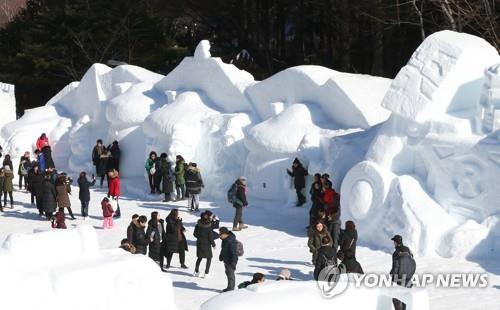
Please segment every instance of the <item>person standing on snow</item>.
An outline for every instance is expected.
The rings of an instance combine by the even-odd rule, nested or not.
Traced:
[[[226,292],[231,291],[235,289],[235,273],[238,260],[237,247],[237,241],[235,235],[231,232],[225,227],[221,227],[219,230],[220,239],[222,240],[221,251],[219,257],[219,261],[224,262],[225,272],[227,279],[228,283],[226,288],[221,291]]]
[[[340,247],[340,251],[343,252],[346,258],[355,257],[356,255],[356,247],[358,236],[357,231],[355,225],[353,221],[347,221],[345,224],[345,229],[341,232],[339,245]]]
[[[181,200],[185,199],[185,168],[185,162],[184,158],[180,155],[176,156],[175,177],[175,181],[177,196],[177,200]]]
[[[318,251],[316,260],[315,267],[313,274],[316,281],[325,279],[319,279],[319,276],[322,270],[326,267],[332,266],[337,266],[337,258],[335,249],[332,246],[332,241],[329,236],[324,236],[321,240],[321,246]]]
[[[107,197],[104,197],[102,201],[101,200],[101,204],[103,215],[103,221],[102,228],[105,229],[110,229],[114,227],[113,216],[114,212],[112,207]]]
[[[400,235],[396,235],[390,240],[394,241],[395,250],[392,256],[392,267],[390,273],[394,282],[398,285],[403,287],[412,288],[412,278],[416,270],[416,264],[412,254],[409,248],[403,245],[403,240]],[[395,310],[406,310],[406,305],[399,300],[394,298],[393,303]]]
[[[248,206],[248,202],[246,196],[246,178],[242,176],[232,185],[235,187],[234,195],[235,195],[233,203],[233,207],[235,208],[235,216],[233,222],[233,231],[240,231],[244,229],[248,228],[248,226],[243,224],[243,208]]]
[[[156,173],[160,173],[162,188],[164,194],[164,198],[163,202],[167,202],[171,201],[172,195],[174,191],[174,186],[175,176],[173,171],[171,162],[169,161],[166,153],[161,153],[160,158],[159,167],[160,171]]]
[[[204,186],[200,171],[196,163],[191,163],[188,168],[186,172],[185,178],[186,184],[186,190],[188,198],[188,210],[193,211],[199,211],[199,197],[201,190]]]
[[[18,169],[19,181],[19,187],[20,191],[22,188],[23,182],[24,180],[24,186],[26,191],[28,187],[28,173],[31,167],[30,154],[29,152],[25,152],[23,156],[21,156],[19,165]]]
[[[120,218],[121,214],[119,203],[119,197],[121,194],[121,186],[119,172],[115,169],[114,169],[109,172],[108,171],[109,182],[108,197],[110,197],[115,200],[116,206],[116,210],[114,216],[116,218]]]
[[[7,196],[9,196],[11,209],[13,209],[13,181],[14,175],[12,171],[9,166],[4,166],[4,180],[3,185],[4,203],[4,207],[8,206],[7,205]]]
[[[71,202],[69,196],[71,193],[71,188],[70,184],[72,183],[72,179],[67,177],[63,172],[57,179],[55,186],[57,203],[59,208],[68,209],[69,214],[72,220],[76,219],[73,214],[71,207]]]
[[[45,213],[47,220],[51,219],[56,209],[57,202],[56,197],[56,192],[54,184],[52,182],[50,174],[46,174],[45,173],[44,178],[42,185],[42,202],[43,210]]]
[[[155,188],[156,190],[155,181],[155,175],[157,172],[155,167],[155,163],[157,156],[156,152],[155,151],[151,151],[147,160],[146,159],[145,168],[146,172],[147,172],[150,189],[150,193],[155,195]]]
[[[138,214],[134,214],[128,227],[127,228],[127,239],[133,246],[133,242],[135,229],[138,225],[137,221],[138,221],[139,216]]]
[[[195,227],[194,234],[195,239],[196,237],[196,246],[197,260],[196,262],[194,276],[197,277],[199,276],[203,278],[207,277],[209,273],[212,257],[213,257],[212,250],[216,245],[214,241],[213,231],[211,219],[211,213],[207,213],[206,211],[202,213]],[[206,262],[205,273],[202,275],[200,275],[199,270],[200,265],[203,258],[205,258]]]
[[[50,146],[48,138],[45,133],[42,133],[40,137],[38,138],[36,142],[36,146],[39,151],[42,151],[43,149],[44,148]]]
[[[94,175],[92,175],[92,182],[88,181],[86,176],[86,172],[82,171],[77,181],[77,182],[79,186],[79,199],[81,203],[81,214],[84,220],[86,220],[88,216],[88,210],[90,199],[90,186],[94,186],[96,182],[96,179]]]
[[[38,166],[39,165],[34,165],[32,169],[30,171],[32,174],[29,179],[29,189],[36,202],[36,206],[39,212],[39,215],[42,216],[44,214],[42,202],[43,190],[42,185],[44,178]]]
[[[317,258],[319,249],[323,246],[322,241],[323,237],[328,237],[331,242],[332,239],[325,225],[321,222],[317,222],[314,226],[310,227],[308,234],[308,246],[312,255],[312,265],[316,265]]]
[[[305,182],[306,184],[305,178],[308,174],[308,170],[304,168],[302,164],[298,159],[299,158],[295,158],[293,162],[292,168],[292,172],[288,169],[287,168],[287,173],[292,177],[294,178],[294,185],[296,192],[298,201],[297,202],[296,206],[302,206],[306,201],[306,199],[302,192],[302,191],[305,187]]]
[[[166,269],[170,268],[171,261],[174,253],[179,253],[179,257],[181,268],[185,269],[189,268],[185,264],[185,252],[188,251],[187,241],[185,235],[184,236],[185,229],[183,225],[182,220],[177,209],[173,209],[167,217],[166,220],[165,252],[166,253],[167,261]]]
[[[120,167],[121,151],[119,146],[118,141],[115,140],[108,148],[110,157],[108,159],[108,171],[110,171],[114,169],[119,172],[120,171]]]
[[[149,243],[149,241],[146,235],[145,229],[147,221],[147,217],[143,215],[140,215],[137,221],[137,225],[133,231],[134,235],[133,236],[133,242],[132,242],[136,249],[136,252],[133,254],[139,254],[146,255],[147,251],[147,247]]]
[[[332,182],[328,180],[323,183],[323,196],[321,200],[325,207],[327,218],[328,216],[328,229],[332,238],[335,250],[339,249],[338,248],[340,233],[340,228],[341,224],[340,219],[340,196],[332,187]]]
[[[164,249],[165,235],[164,222],[159,216],[158,212],[155,211],[151,213],[151,218],[148,223],[148,226],[146,232],[146,236],[149,242],[149,256],[151,259],[159,264],[159,266],[163,266]]]
[[[98,139],[95,146],[94,147],[92,153],[92,160],[94,167],[95,165],[96,173],[95,171],[96,176],[100,178],[100,186],[102,189],[104,179],[106,175],[107,163],[107,152],[108,152],[101,139]]]

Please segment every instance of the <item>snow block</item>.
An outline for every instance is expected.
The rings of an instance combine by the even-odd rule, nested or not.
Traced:
[[[2,112],[0,115],[0,129],[6,124],[12,122],[16,120],[16,108],[15,89],[14,85],[4,83],[0,83],[0,107]]]
[[[391,111],[408,119],[420,122],[430,118],[434,115],[443,113],[475,108],[483,83],[483,73],[485,68],[498,62],[500,58],[495,48],[483,39],[468,34],[449,31],[441,31],[428,36],[414,53],[406,66],[402,68],[394,80],[381,105]]]

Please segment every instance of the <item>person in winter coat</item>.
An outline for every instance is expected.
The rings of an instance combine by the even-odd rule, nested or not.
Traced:
[[[211,220],[211,214],[206,212],[202,213],[195,227],[194,234],[195,239],[196,237],[196,248],[197,258],[194,275],[195,277],[199,276],[203,278],[208,276],[210,269],[211,261],[213,256],[212,252],[212,248],[215,248],[216,245],[214,241],[213,230]],[[199,269],[201,262],[204,257],[206,260],[205,273],[200,276]]]
[[[184,158],[180,155],[176,156],[175,177],[175,181],[177,196],[177,200],[183,200],[185,197],[185,162]]]
[[[236,202],[232,205],[235,209],[235,216],[233,222],[233,231],[239,231],[248,228],[248,226],[243,224],[243,208],[248,206],[248,202],[246,196],[246,177],[241,177],[235,182],[237,186],[236,197]]]
[[[37,159],[40,172],[42,173],[44,172],[46,168],[44,155],[38,149],[34,152]]]
[[[149,257],[160,265],[160,267],[163,266],[163,262],[164,252],[163,253],[165,239],[165,235],[164,222],[159,216],[158,212],[155,211],[151,213],[151,219],[149,220],[146,232],[147,239],[149,240]]]
[[[56,192],[54,184],[52,182],[49,174],[45,174],[44,179],[42,185],[42,204],[43,210],[45,213],[47,219],[49,220],[52,218],[54,211],[55,213],[57,203],[56,196]]]
[[[41,152],[44,147],[50,146],[48,138],[45,133],[42,133],[40,137],[37,139],[36,144],[37,149]]]
[[[392,256],[392,266],[390,274],[397,285],[410,288],[412,285],[412,278],[415,272],[415,262],[413,258],[413,255],[408,247],[404,246],[402,237],[400,235],[396,235],[390,240],[394,241],[395,250]],[[405,310],[407,305],[396,299],[392,299],[395,310]]]
[[[181,268],[185,269],[189,268],[185,264],[185,253],[188,249],[187,242],[185,235],[184,236],[185,229],[183,225],[182,220],[177,209],[172,209],[166,220],[165,252],[167,259],[167,264],[165,268],[168,269],[170,266],[172,258],[174,253],[179,253]]]
[[[298,200],[296,205],[298,206],[302,206],[306,201],[306,199],[302,192],[302,191],[305,187],[305,182],[306,184],[305,178],[308,174],[308,170],[304,168],[302,164],[298,159],[299,158],[295,158],[293,162],[292,168],[291,172],[288,168],[287,172],[290,176],[294,178],[294,186],[296,191],[297,197]]]
[[[340,247],[340,251],[343,252],[346,257],[356,257],[356,245],[358,237],[357,231],[355,225],[353,221],[347,221],[345,224],[345,229],[341,232],[339,245]]]
[[[52,219],[52,228],[61,229],[67,229],[67,227],[65,223],[65,217],[64,210],[63,208],[59,208],[55,215]]]
[[[108,151],[104,145],[102,140],[98,139],[95,146],[94,147],[92,153],[92,160],[94,167],[95,165],[96,173],[95,171],[96,176],[100,178],[100,186],[102,189],[104,178],[106,177],[107,161],[108,157],[107,155]]]
[[[321,201],[322,199],[323,194],[323,190],[322,185],[320,181],[319,174],[314,175],[314,180],[310,190],[312,205],[309,211],[310,221],[308,222],[314,222],[313,218],[315,217],[319,210],[324,210],[324,206]]]
[[[320,222],[317,222],[316,224],[309,229],[308,236],[308,246],[312,255],[312,262],[315,266],[316,265],[317,257],[319,249],[323,246],[322,241],[323,237],[328,237],[331,241],[331,237],[324,223]]]
[[[155,182],[155,176],[156,172],[155,163],[157,156],[156,152],[152,151],[149,155],[148,159],[146,160],[145,167],[148,177],[148,178],[150,189],[151,194],[154,194],[156,189]]]
[[[120,248],[132,254],[134,254],[136,253],[136,249],[134,245],[127,239],[122,239],[121,244],[119,248]]]
[[[171,196],[174,191],[174,187],[175,175],[173,171],[171,162],[169,161],[166,153],[162,153],[160,156],[160,161],[159,165],[160,175],[162,186],[162,190],[165,196],[163,202],[167,202],[171,201]]]
[[[318,251],[316,260],[315,267],[313,274],[316,281],[321,280],[328,280],[326,279],[319,279],[320,274],[322,270],[326,267],[332,267],[337,266],[337,258],[335,249],[332,246],[332,241],[329,236],[324,236],[321,240],[321,246]]]
[[[34,196],[37,208],[40,216],[43,216],[44,212],[43,208],[42,201],[43,190],[42,185],[44,178],[37,165],[36,165],[30,170],[32,175],[30,176],[29,181],[29,189],[31,193],[32,196]]]
[[[254,284],[260,284],[265,283],[265,278],[264,274],[260,273],[254,273],[251,281],[246,281],[238,285],[238,289],[242,289]]]
[[[2,166],[5,167],[5,166],[9,166],[11,172],[12,170],[13,172],[13,166],[10,155],[8,154],[6,154],[4,159],[3,162]]]
[[[109,172],[108,171],[109,183],[108,196],[117,201],[116,202],[117,208],[114,217],[118,219],[121,215],[121,213],[119,203],[119,197],[121,194],[121,186],[119,172],[115,169],[114,169]]]
[[[55,168],[55,164],[52,157],[52,151],[50,146],[45,146],[41,151],[41,152],[43,155],[45,166],[46,169],[52,168],[53,169]]]
[[[139,216],[138,214],[134,214],[132,217],[132,219],[128,227],[127,228],[127,240],[132,244],[133,244],[134,234],[135,229],[138,225],[138,220]]]
[[[88,181],[87,177],[86,176],[86,172],[82,171],[77,181],[77,182],[79,186],[79,199],[81,203],[81,213],[84,220],[88,217],[88,210],[90,199],[90,186],[94,186],[96,182],[96,179],[94,175],[92,175],[92,181]]]
[[[2,167],[0,167],[0,189],[3,189],[3,185],[5,180],[5,175],[4,168]],[[4,212],[3,205],[2,206],[2,201],[1,197],[2,193],[0,191],[0,212]]]
[[[226,288],[222,292],[232,291],[235,287],[235,273],[238,260],[237,249],[237,241],[235,235],[231,232],[225,227],[221,227],[219,230],[220,239],[222,240],[221,251],[219,257],[219,261],[224,262],[225,272],[228,283]]]
[[[70,184],[72,183],[72,179],[67,177],[65,174],[61,174],[57,179],[55,188],[56,190],[56,195],[58,207],[61,208],[67,209],[72,220],[76,219],[73,214],[71,207],[71,202],[69,196],[70,194],[71,196],[71,188]]]
[[[120,171],[120,167],[121,151],[119,146],[118,141],[115,140],[108,148],[110,157],[108,159],[108,171],[115,170],[119,172]]]
[[[339,251],[337,254],[337,258],[342,262],[339,266],[341,270],[345,270],[346,273],[353,273],[364,274],[363,270],[360,264],[356,259],[356,258],[352,256],[348,257],[345,256],[343,252]]]
[[[147,247],[149,243],[149,241],[146,235],[145,229],[147,221],[147,217],[143,215],[142,215],[138,217],[136,228],[134,229],[133,244],[135,246],[136,250],[135,254],[139,254],[146,255],[147,251]]]
[[[113,216],[114,212],[110,202],[108,198],[106,197],[105,196],[101,202],[101,204],[103,215],[103,223],[102,225],[103,229],[110,229],[114,227]]]
[[[188,168],[186,172],[185,178],[186,184],[186,190],[188,198],[188,209],[191,211],[199,211],[199,197],[201,190],[204,186],[200,171],[196,163],[191,163]]]
[[[19,183],[19,187],[20,191],[22,189],[23,181],[24,181],[25,190],[29,189],[28,188],[28,173],[31,167],[30,154],[29,152],[25,152],[23,156],[20,159],[19,168],[18,166]]]
[[[4,207],[8,206],[7,205],[7,196],[9,196],[11,209],[13,209],[13,181],[14,175],[10,167],[11,166],[4,166],[4,181],[3,185],[4,203]]]
[[[325,207],[327,218],[328,216],[329,232],[333,239],[334,248],[337,250],[339,242],[341,221],[340,220],[340,196],[332,187],[332,183],[328,180],[323,183],[323,196],[321,200]]]

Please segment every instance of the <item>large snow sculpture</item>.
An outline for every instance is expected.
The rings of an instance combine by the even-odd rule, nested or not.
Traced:
[[[353,167],[347,174],[342,185],[341,202],[347,216],[356,219],[367,232],[375,226],[386,227],[384,237],[389,237],[395,230],[406,236],[411,247],[423,254],[442,253],[442,244],[437,236],[442,236],[456,225],[468,219],[472,219],[480,222],[499,211],[496,202],[500,197],[498,183],[493,181],[500,171],[498,164],[495,160],[500,147],[497,140],[490,143],[481,140],[485,137],[473,135],[471,127],[484,78],[484,69],[500,60],[495,49],[482,39],[470,35],[444,31],[432,35],[421,44],[408,63],[397,75],[381,105],[394,112],[388,121],[382,125],[367,152],[364,161]],[[406,175],[410,175],[415,181],[410,181]],[[395,212],[395,216],[386,216]]]
[[[14,85],[4,83],[0,83],[0,105],[2,112],[0,116],[0,128],[8,123],[16,120],[16,108],[15,89]]]
[[[75,229],[57,230],[28,234],[12,234],[6,239],[0,252],[0,271],[3,280],[0,284],[3,308],[24,310],[33,309],[47,310],[72,309],[135,309],[143,307],[149,307],[161,309],[177,309],[174,300],[172,283],[168,276],[162,273],[151,260],[141,255],[132,255],[120,249],[105,251],[100,251],[96,231],[90,226],[81,226]],[[150,295],[162,296],[162,302],[149,298],[136,298]],[[84,291],[86,298],[81,298]]]
[[[476,121],[477,123],[478,131],[486,133],[491,133],[500,129],[500,63],[490,67],[485,70],[485,79],[484,83],[478,108],[478,113]]]

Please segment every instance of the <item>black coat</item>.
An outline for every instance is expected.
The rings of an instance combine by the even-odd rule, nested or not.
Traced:
[[[55,164],[52,157],[52,152],[50,146],[46,146],[41,150],[44,156],[45,162],[45,168],[55,168]]]
[[[358,237],[358,235],[356,229],[350,229],[348,230],[344,230],[341,234],[339,243],[340,249],[344,254],[345,258],[355,257],[356,255],[356,245]]]
[[[222,240],[221,251],[219,256],[219,260],[224,262],[226,264],[232,265],[236,265],[238,261],[237,248],[237,241],[235,235],[231,232],[230,231],[228,237]]]
[[[10,167],[11,171],[15,171],[13,169],[13,165],[11,160],[6,158],[3,161],[2,167],[3,165],[3,167],[8,166]]]
[[[247,206],[248,204],[248,202],[246,196],[246,187],[239,182],[237,180],[237,186],[236,195],[237,201],[236,206]]]
[[[163,255],[162,249],[165,238],[164,221],[160,220],[159,222],[153,222],[151,219],[148,223],[148,226],[146,232],[147,239],[149,240],[149,257],[159,262]]]
[[[177,253],[181,251],[187,251],[187,243],[186,238],[184,234],[185,229],[182,223],[182,219],[175,219],[170,217],[166,217],[166,225],[165,248],[165,253]]]
[[[321,185],[319,189],[315,188],[315,184],[314,182],[311,186],[309,193],[310,193],[312,204],[312,208],[316,209],[315,210],[323,208],[323,204],[321,203],[322,193]]]
[[[415,262],[412,254],[409,248],[403,245],[400,245],[396,247],[395,251],[392,256],[392,267],[390,273],[393,277],[393,281],[402,286],[408,287],[412,287],[411,279],[415,272]]]
[[[202,187],[204,186],[200,171],[198,168],[194,167],[190,167],[185,173],[186,189],[189,194],[200,194],[201,192]]]
[[[174,187],[173,183],[175,180],[175,176],[173,172],[171,164],[166,158],[160,160],[158,171],[162,181],[162,189],[164,193],[171,193],[174,191]]]
[[[105,174],[106,173],[107,163],[107,157],[102,157],[100,156],[106,153],[107,153],[107,149],[103,145],[101,154],[100,155],[97,146],[94,146],[92,153],[92,160],[93,164],[96,168],[96,174],[97,176],[101,176]]]
[[[90,189],[89,191],[90,186],[94,186],[96,182],[95,178],[92,182],[88,181],[86,177],[81,177],[77,180],[79,187],[79,199],[82,201],[90,201]]]
[[[115,170],[119,171],[119,166],[121,155],[121,151],[118,145],[111,145],[109,148],[109,152],[111,153],[111,157],[108,160],[107,170],[110,171],[114,169],[117,169]]]
[[[292,171],[287,171],[290,176],[295,178],[294,179],[294,186],[296,189],[300,189],[305,188],[305,178],[308,174],[308,171],[304,168],[300,162],[299,162],[297,166],[292,166]]]
[[[132,221],[127,228],[127,239],[130,243],[134,244],[133,241],[134,241],[135,229],[137,228],[135,224]]]
[[[355,257],[352,257],[344,259],[341,264],[344,265],[345,268],[347,273],[353,273],[364,274],[364,272],[360,264],[356,259]]]
[[[333,261],[335,266],[337,265],[337,257],[336,252],[334,248],[330,246],[322,246],[318,251],[314,272],[314,279],[317,280],[322,269],[326,267],[328,265],[326,261]]]
[[[133,239],[133,243],[136,248],[136,254],[141,254],[145,255],[147,252],[147,247],[149,243],[149,241],[147,238],[146,233],[144,228],[136,227],[133,232],[134,232]]]
[[[57,202],[56,197],[56,192],[55,187],[50,180],[46,179],[44,179],[42,185],[42,207],[45,212],[47,212],[52,213],[56,211]]]
[[[200,219],[196,225],[194,231],[194,235],[197,240],[196,242],[197,256],[199,258],[212,258],[213,256],[212,251],[212,247],[215,247],[215,245],[212,227],[212,224],[209,220],[208,222]]]
[[[40,198],[43,196],[43,187],[42,185],[44,180],[43,175],[39,174],[35,174],[33,172],[30,177],[29,184],[29,188],[32,194]]]

